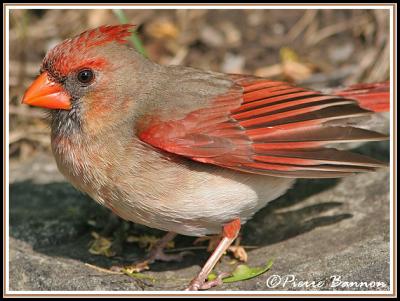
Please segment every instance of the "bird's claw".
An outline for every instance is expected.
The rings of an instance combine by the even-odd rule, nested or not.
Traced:
[[[207,290],[213,287],[218,286],[223,284],[223,278],[224,278],[230,275],[229,273],[223,272],[217,275],[219,276],[213,280],[205,281],[196,277],[196,278],[192,280],[189,286],[184,290],[186,291],[190,291]]]

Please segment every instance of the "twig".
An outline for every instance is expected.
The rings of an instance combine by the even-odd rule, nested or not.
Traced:
[[[310,26],[308,31],[306,37],[305,36],[306,45],[310,46],[314,46],[319,43],[323,40],[347,30],[356,27],[360,27],[362,28],[368,25],[371,22],[367,19],[361,19],[358,18],[354,19],[350,19],[345,22],[333,24],[325,27],[317,31],[314,27],[314,32],[310,31],[312,26]],[[311,24],[314,25],[314,23]]]
[[[312,46],[313,46],[325,39],[333,35],[337,34],[346,30],[352,27],[353,25],[353,21],[348,22],[340,23],[324,27],[324,28],[319,30],[315,35],[310,35],[306,42],[307,45]]]
[[[385,15],[377,13],[373,14],[375,15],[373,26],[375,28],[375,35],[372,47],[367,49],[363,54],[360,62],[356,71],[354,71],[354,75],[350,77],[346,80],[345,84],[352,84],[361,80],[366,81],[381,81],[385,75],[384,73],[390,68],[389,63],[389,41],[385,39],[385,24],[386,20]],[[373,32],[370,32],[370,35],[373,35]]]
[[[110,274],[114,274],[123,275],[124,273],[122,272],[114,271],[107,269],[96,266],[88,263],[84,263],[84,265],[101,272],[109,273]]]
[[[294,40],[312,23],[316,16],[318,12],[318,10],[307,10],[303,15],[298,21],[291,29],[288,33],[287,35],[287,39],[288,41],[292,41]]]
[[[368,82],[380,81],[387,77],[390,67],[389,58],[390,48],[390,44],[389,39],[386,38],[386,22],[387,12],[381,11],[374,11],[374,15],[377,29],[376,30],[375,46],[377,49],[381,49],[380,53],[376,55],[379,56],[374,62],[372,67],[368,75],[365,80]]]

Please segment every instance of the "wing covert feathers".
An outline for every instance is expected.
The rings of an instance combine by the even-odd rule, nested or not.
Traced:
[[[163,150],[187,157],[200,162],[212,164],[244,172],[282,177],[313,178],[325,178],[340,177],[359,172],[371,171],[385,165],[377,160],[358,154],[326,147],[330,144],[357,141],[375,141],[388,139],[386,135],[348,125],[349,120],[359,117],[371,115],[376,111],[384,111],[389,109],[389,85],[385,83],[357,85],[330,95],[294,86],[284,82],[274,81],[247,76],[231,75],[235,84],[228,93],[216,98],[205,108],[194,111],[181,120],[155,122],[139,135],[142,140]]]

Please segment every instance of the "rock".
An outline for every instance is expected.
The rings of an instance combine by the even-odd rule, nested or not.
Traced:
[[[389,264],[389,170],[381,170],[375,173],[361,174],[338,180],[301,180],[284,196],[272,202],[258,213],[243,229],[242,245],[256,246],[248,249],[249,266],[261,266],[274,257],[274,263],[270,271],[258,277],[245,281],[223,285],[212,290],[378,290],[390,290]],[[9,276],[10,290],[55,291],[59,290],[72,291],[89,290],[99,291],[182,290],[199,270],[209,254],[204,250],[197,251],[178,263],[156,263],[143,274],[155,278],[154,282],[147,279],[136,279],[103,271],[114,265],[132,262],[144,256],[144,251],[135,244],[124,243],[115,257],[96,256],[89,253],[88,248],[92,231],[102,232],[106,227],[111,213],[74,189],[58,172],[52,157],[41,155],[28,162],[10,162],[10,205]],[[163,232],[138,225],[131,225],[124,229],[139,235],[148,234],[161,236]],[[215,271],[232,271],[237,264],[232,265],[230,256],[225,256]],[[190,247],[194,238],[178,236],[175,247]],[[387,144],[383,143],[372,152],[380,152],[379,157],[387,157]],[[342,281],[378,286],[381,282],[381,287],[345,287],[351,284]]]

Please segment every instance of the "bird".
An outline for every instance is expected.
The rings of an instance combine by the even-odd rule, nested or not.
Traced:
[[[290,83],[251,75],[227,74],[180,66],[162,66],[144,57],[128,44],[128,39],[135,28],[130,24],[100,26],[65,40],[48,51],[43,60],[39,75],[25,92],[21,103],[48,109],[50,113],[51,147],[59,170],[73,186],[123,219],[168,232],[151,251],[146,262],[177,259],[161,250],[178,234],[200,237],[221,234],[219,244],[199,272],[185,290],[202,290],[221,284],[221,277],[207,281],[208,275],[238,235],[241,227],[259,210],[286,192],[297,178],[338,178],[385,167],[386,163],[336,147],[342,143],[387,140],[388,136],[365,127],[370,119],[390,109],[390,82],[358,84],[326,93],[300,87]]]

